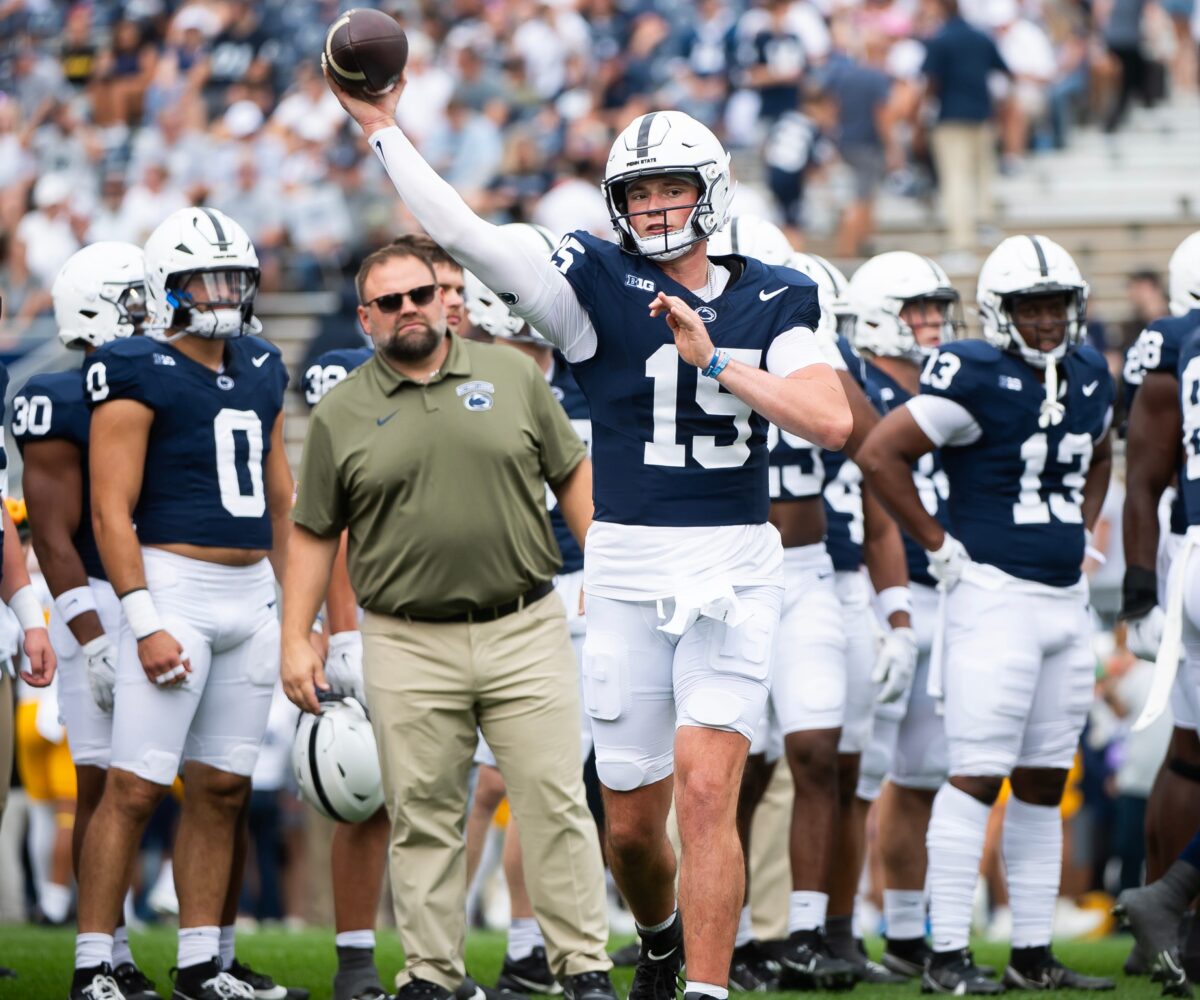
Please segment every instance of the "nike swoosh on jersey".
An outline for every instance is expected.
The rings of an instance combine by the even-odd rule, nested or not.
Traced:
[[[395,416],[400,410],[397,410],[382,418],[377,418],[377,426],[382,426]]]
[[[676,946],[661,954],[656,954],[651,951],[647,950],[647,959],[651,961],[661,961],[667,959],[678,950],[678,946]]]
[[[1093,381],[1093,382],[1083,387],[1082,391],[1085,396],[1090,397],[1095,392],[1099,385],[1099,381]]]
[[[759,297],[761,301],[768,301],[782,293],[786,290],[786,285],[769,293],[764,290],[760,290]]]
[[[252,362],[255,367],[260,367],[267,361],[270,356],[268,353],[252,359]]]

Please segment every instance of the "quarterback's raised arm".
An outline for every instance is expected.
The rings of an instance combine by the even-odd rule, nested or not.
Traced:
[[[493,291],[513,295],[512,310],[562,350],[569,359],[580,356],[577,341],[593,336],[590,324],[567,281],[546,255],[537,254],[497,226],[478,217],[451,186],[430,167],[395,123],[395,108],[404,85],[403,79],[393,90],[370,103],[346,92],[326,73],[328,84],[347,112],[357,121],[403,200],[428,235]]]

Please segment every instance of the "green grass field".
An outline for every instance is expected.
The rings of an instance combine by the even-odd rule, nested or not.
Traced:
[[[0,964],[16,968],[19,979],[0,979],[0,1000],[66,1000],[73,957],[73,932],[22,926],[0,926]],[[333,936],[331,931],[309,931],[292,934],[274,931],[239,935],[238,957],[290,985],[309,987],[313,1000],[329,1000],[334,966]],[[1080,971],[1117,977],[1116,997],[1131,998],[1159,997],[1161,988],[1145,979],[1126,978],[1118,972],[1129,949],[1129,938],[1116,937],[1094,942],[1063,943],[1055,948],[1060,959]],[[133,947],[140,965],[155,980],[164,996],[170,997],[168,969],[175,961],[175,936],[172,929],[162,928],[133,935]],[[468,971],[483,983],[494,983],[503,959],[504,935],[481,932],[472,934],[467,945]],[[378,963],[386,986],[401,962],[402,952],[393,932],[379,934]],[[896,998],[919,995],[917,984],[888,987],[857,987],[854,997]],[[1007,953],[1005,947],[981,945],[976,950],[980,961],[1002,966]],[[622,996],[628,988],[631,971],[620,969],[613,977]],[[782,997],[816,997],[834,994],[778,994]],[[1074,990],[1060,995],[1085,996]]]

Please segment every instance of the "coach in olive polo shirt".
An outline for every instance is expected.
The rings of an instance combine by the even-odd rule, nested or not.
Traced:
[[[364,610],[364,683],[382,764],[385,800],[392,827],[390,874],[406,968],[397,978],[398,995],[447,1000],[465,977],[465,864],[462,825],[478,725],[495,753],[523,834],[527,886],[546,941],[551,970],[579,996],[609,995],[604,876],[594,824],[586,806],[578,757],[580,719],[577,669],[561,602],[550,585],[560,563],[546,509],[545,484],[554,490],[568,523],[581,541],[591,517],[591,472],[584,448],[534,362],[507,347],[466,341],[447,333],[441,298],[429,263],[406,248],[390,245],[368,257],[360,271],[360,320],[375,344],[375,354],[326,395],[312,412],[301,465],[283,596],[283,685],[288,696],[304,710],[317,711],[316,688],[328,688],[307,634],[327,588],[340,533],[347,528],[350,581]]]

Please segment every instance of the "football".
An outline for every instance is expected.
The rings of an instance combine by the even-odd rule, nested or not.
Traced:
[[[371,97],[379,96],[393,89],[404,70],[408,54],[408,38],[394,18],[379,10],[367,8],[355,8],[341,15],[330,27],[326,36],[322,61],[339,85],[349,91]]]

